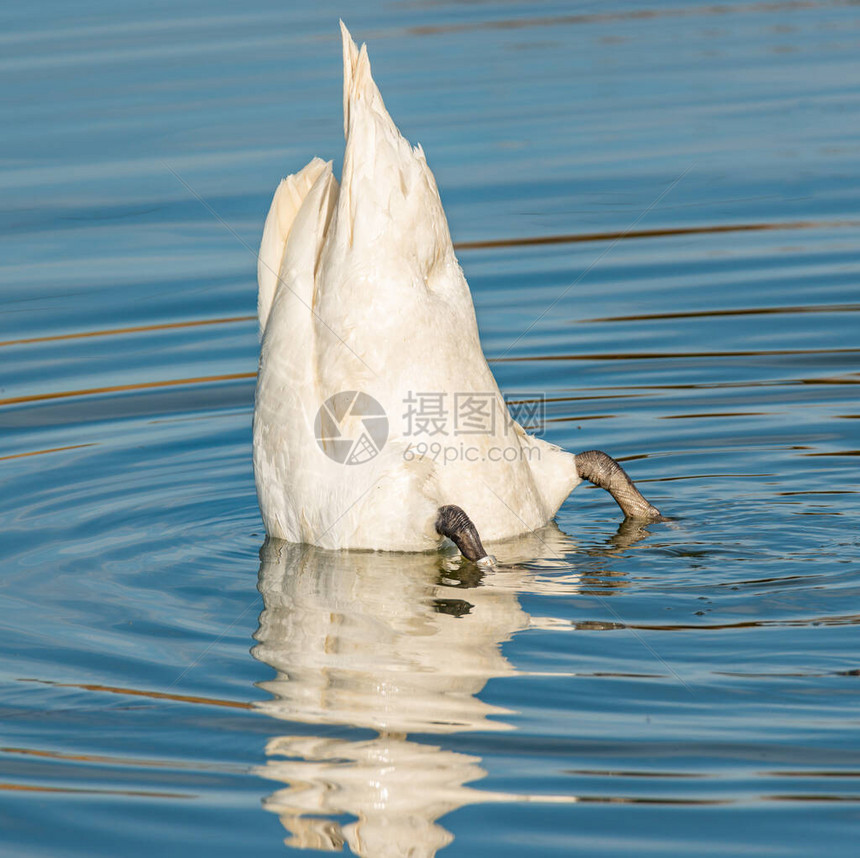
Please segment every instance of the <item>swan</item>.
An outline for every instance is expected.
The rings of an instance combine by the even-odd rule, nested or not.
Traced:
[[[577,484],[585,479],[609,491],[628,518],[661,518],[614,459],[596,449],[574,454],[529,434],[511,417],[483,353],[469,287],[457,260],[436,183],[420,145],[412,147],[393,123],[373,78],[365,44],[359,49],[341,21],[344,76],[343,101],[345,148],[340,185],[330,163],[317,158],[278,184],[265,222],[258,260],[258,310],[261,344],[253,424],[253,462],[258,499],[266,531],[271,537],[328,548],[427,552],[451,540],[469,561],[493,563],[482,544],[532,532],[548,523]]]

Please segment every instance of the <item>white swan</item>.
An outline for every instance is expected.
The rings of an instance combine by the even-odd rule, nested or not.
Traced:
[[[457,262],[436,184],[420,146],[411,147],[394,126],[372,77],[366,46],[359,51],[343,23],[345,153],[340,187],[329,163],[317,158],[278,185],[265,225],[258,262],[258,310],[262,341],[254,417],[254,470],[262,518],[270,536],[332,549],[430,550],[448,536],[470,560],[486,558],[480,537],[496,541],[534,530],[550,521],[568,494],[584,477],[610,490],[627,516],[660,517],[613,460],[597,450],[575,455],[527,434],[510,416],[482,351],[469,287]]]

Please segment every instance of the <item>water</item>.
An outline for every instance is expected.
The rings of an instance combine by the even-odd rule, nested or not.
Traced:
[[[278,3],[85,3],[2,10],[0,137],[0,461],[1,839],[4,854],[27,856],[307,854],[341,848],[362,855],[748,855],[854,854],[860,823],[858,508],[858,295],[860,16],[854,3],[463,4],[412,2],[293,9]],[[610,499],[580,487],[545,531],[496,549],[501,568],[487,574],[440,556],[336,555],[263,541],[250,464],[250,426],[256,358],[254,252],[275,182],[314,156],[341,157],[338,14],[370,45],[375,72],[394,118],[429,153],[474,297],[484,345],[503,390],[547,396],[546,437],[574,451],[597,446],[618,456],[672,521],[641,528],[622,524]]]

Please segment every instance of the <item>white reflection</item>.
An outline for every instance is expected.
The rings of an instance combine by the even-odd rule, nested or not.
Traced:
[[[277,678],[261,684],[274,698],[258,705],[274,718],[317,725],[339,725],[372,730],[376,736],[311,735],[274,737],[265,748],[272,759],[257,773],[286,785],[263,802],[267,810],[277,813],[290,836],[284,842],[295,848],[338,850],[346,843],[357,856],[432,856],[453,838],[436,820],[468,803],[517,799],[466,787],[486,774],[479,758],[408,738],[408,733],[443,734],[461,731],[495,731],[512,729],[503,719],[507,712],[476,697],[490,678],[512,674],[514,669],[501,652],[501,643],[530,624],[516,597],[524,579],[536,572],[508,565],[488,572],[441,555],[334,552],[269,540],[262,547],[259,588],[265,602],[253,655],[275,669]],[[572,541],[552,525],[530,536],[493,547],[500,562],[510,564],[540,556],[548,564],[573,549]],[[566,593],[575,592],[575,583],[566,575]]]

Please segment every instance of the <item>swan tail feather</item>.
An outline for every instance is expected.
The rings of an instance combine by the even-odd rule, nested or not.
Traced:
[[[258,314],[261,338],[264,331],[279,282],[284,252],[292,226],[301,207],[310,190],[328,164],[321,159],[316,157],[299,172],[283,179],[276,190],[266,219],[258,257]]]
[[[370,109],[377,120],[381,120],[390,132],[400,137],[399,132],[386,109],[380,92],[372,76],[370,60],[365,43],[359,49],[342,21],[341,28],[343,44],[344,80],[343,100],[344,126],[345,139],[349,139],[351,129],[357,117],[360,108]]]
[[[392,247],[399,258],[404,256],[402,248],[409,247],[409,255],[415,257],[415,282],[423,281],[437,262],[454,263],[454,254],[449,231],[436,184],[420,145],[413,146],[403,136],[388,112],[373,76],[366,46],[357,47],[346,27],[342,23],[344,75],[344,125],[346,141],[338,215],[341,239],[347,247],[374,245],[383,252]]]
[[[359,57],[359,51],[344,22],[340,20],[343,50],[343,102],[344,136],[348,138],[349,126],[349,115],[350,95],[352,91],[354,73]]]

